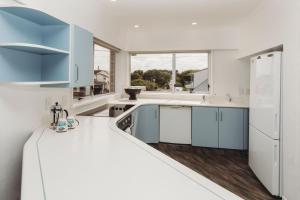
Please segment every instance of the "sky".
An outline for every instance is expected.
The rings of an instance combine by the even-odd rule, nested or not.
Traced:
[[[163,69],[172,70],[172,54],[138,54],[136,55],[131,57],[131,71],[140,70],[146,71],[152,69]],[[178,53],[180,54],[176,54],[176,69],[180,72],[193,69],[194,70],[199,70],[203,69],[208,68],[208,54],[206,53]]]
[[[152,69],[161,69],[172,70],[172,54],[138,54],[131,57],[131,71],[140,70],[146,71]],[[177,53],[176,56],[176,69],[180,72],[187,70],[199,70],[203,69],[208,68],[208,53]],[[94,69],[98,69],[98,65],[101,70],[110,71],[110,53],[109,49],[104,48],[98,45],[95,45]]]
[[[102,47],[98,45],[95,45],[94,48],[95,48],[94,57],[94,69],[98,69],[98,65],[99,67],[99,69],[103,70],[110,71],[110,50]]]

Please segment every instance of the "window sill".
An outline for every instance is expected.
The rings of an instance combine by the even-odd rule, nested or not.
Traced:
[[[175,95],[182,96],[197,96],[210,95],[210,93],[208,92],[198,92],[194,93],[186,92],[177,92],[161,91],[143,91],[142,90],[141,95],[172,95],[177,96]]]
[[[176,93],[168,92],[150,92],[144,91],[140,93],[138,97],[142,98],[146,98],[163,99],[174,99],[179,100],[177,99],[188,100],[197,100],[201,98],[202,98],[203,95],[207,96],[211,94],[209,93],[196,93],[174,92]]]
[[[79,108],[85,106],[90,105],[99,101],[111,99],[114,99],[121,95],[119,95],[115,93],[109,93],[107,94],[98,95],[94,96],[86,97],[84,99],[80,100],[75,100],[74,98],[73,102],[72,109]]]

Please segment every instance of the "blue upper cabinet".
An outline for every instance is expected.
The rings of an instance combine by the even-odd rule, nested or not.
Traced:
[[[40,11],[34,9],[22,7],[0,7],[0,25],[1,29],[0,34],[0,82],[22,82],[50,86],[54,84],[60,87],[77,87],[91,85],[93,81],[93,35],[89,32],[77,26],[71,25]]]
[[[146,143],[158,143],[159,141],[159,106],[157,105],[143,105],[138,108],[136,114],[136,119],[137,119],[135,123],[135,137],[141,140]]]
[[[69,74],[70,34],[70,25],[40,11],[28,8],[20,7],[0,7],[0,25],[1,29],[0,34],[0,82],[16,82],[49,83],[69,83]]]
[[[219,146],[220,148],[233,149],[244,149],[244,109],[234,108],[220,108],[219,111]]]
[[[218,148],[218,117],[218,108],[208,107],[193,107],[192,110],[192,145],[195,146]]]
[[[71,28],[71,64],[70,68],[71,76],[71,81],[70,86],[73,87],[78,87],[92,85],[93,83],[93,34],[77,26],[73,25]]]

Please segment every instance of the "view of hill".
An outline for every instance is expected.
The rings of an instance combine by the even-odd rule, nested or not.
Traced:
[[[170,84],[172,76],[172,71],[170,70],[151,69],[146,71],[140,70],[135,70],[135,71],[131,73],[131,85],[134,86],[145,86],[147,91],[167,90],[170,89]],[[183,91],[187,91],[189,89],[188,86],[189,85],[193,82],[193,77],[194,73],[201,71],[199,70],[187,70],[180,73],[177,70],[176,75],[176,82],[175,86],[178,87],[182,87]]]

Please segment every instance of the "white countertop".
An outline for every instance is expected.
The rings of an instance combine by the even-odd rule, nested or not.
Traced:
[[[204,102],[203,101],[189,100],[178,100],[158,99],[143,99],[141,98],[135,101],[134,101],[126,99],[121,99],[109,101],[109,104],[128,104],[137,105],[150,104],[169,105],[191,106],[197,106],[216,107],[222,107],[241,108],[248,108],[249,106],[248,104],[242,101],[233,101],[231,102],[223,100],[208,100]]]
[[[211,181],[128,134],[118,129],[115,124],[117,120],[125,116],[122,115],[117,118],[98,117],[78,117],[81,125],[74,130],[64,133],[58,133],[49,129],[41,129],[36,131],[28,141],[24,148],[23,164],[22,187],[22,200],[90,200],[94,199],[115,200],[141,200],[139,199],[148,200],[158,199],[171,200],[194,199],[213,200],[242,200],[239,197],[219,186]],[[130,110],[136,109],[137,105]],[[145,104],[145,102],[140,102],[140,104]],[[159,103],[153,101],[150,103]]]

